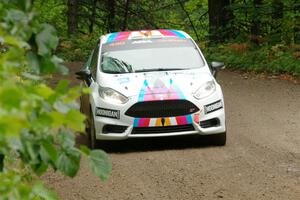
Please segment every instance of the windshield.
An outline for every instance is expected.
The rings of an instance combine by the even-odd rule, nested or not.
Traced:
[[[136,72],[159,71],[179,70],[199,68],[205,65],[198,51],[190,40],[186,39],[172,39],[168,41],[168,39],[151,39],[153,40],[135,41],[129,41],[118,43],[112,45],[111,43],[105,46],[104,47],[102,52],[101,67],[103,72],[110,73],[131,73]]]

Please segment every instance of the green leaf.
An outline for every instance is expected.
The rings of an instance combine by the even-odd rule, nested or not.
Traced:
[[[68,103],[75,100],[80,97],[81,93],[81,87],[79,86],[75,86],[77,87],[73,87],[68,90],[68,92],[64,98],[64,102],[67,103]]]
[[[58,43],[58,38],[57,38],[55,29],[50,25],[48,24],[42,24],[42,31],[37,34],[35,39],[38,47],[38,54],[42,56],[50,56],[52,51],[53,50],[57,47]]]
[[[33,189],[33,193],[37,196],[44,199],[45,200],[58,200],[58,196],[53,192],[44,187],[43,183],[42,182],[38,182],[34,185]]]
[[[81,151],[86,155],[90,155],[91,150],[86,146],[85,145],[81,145],[80,148]]]
[[[54,64],[55,68],[56,71],[59,72],[64,75],[67,75],[69,71],[68,68],[63,65],[63,60],[60,58],[54,55],[51,58],[51,62]]]
[[[33,165],[33,169],[35,173],[39,176],[40,176],[46,172],[48,168],[48,164],[44,162],[40,162],[39,164]]]
[[[78,111],[76,110],[70,110],[66,115],[65,121],[67,122],[67,126],[75,130],[75,131],[79,131],[83,132],[85,128],[84,121],[86,117]]]
[[[36,93],[46,99],[48,99],[51,95],[55,94],[54,93],[53,89],[52,89],[44,84],[39,84],[35,89]]]
[[[82,93],[85,94],[89,94],[91,92],[90,88],[85,87],[83,88],[82,89]]]
[[[72,177],[76,176],[80,166],[80,161],[81,155],[79,151],[73,148],[66,151],[64,151],[60,153],[58,159],[56,163],[57,169],[66,175],[70,177]]]
[[[63,60],[55,56],[50,57],[48,56],[43,56],[40,60],[41,63],[40,64],[41,68],[40,69],[41,73],[52,73],[59,72],[63,74],[68,74],[68,68],[66,68],[63,64]]]
[[[17,38],[10,36],[8,36],[4,38],[4,42],[9,45],[14,46],[21,48],[28,47],[28,44],[25,42],[21,40],[18,40]]]
[[[50,141],[44,141],[41,145],[41,151],[40,149],[41,153],[40,153],[42,157],[42,158],[45,162],[50,160],[51,161],[54,163],[55,163],[58,157],[57,152],[57,151],[54,146]]]
[[[28,52],[26,56],[27,56],[27,59],[29,67],[34,71],[32,72],[39,73],[40,73],[40,66],[38,58],[36,54],[30,51],[31,52]]]
[[[55,89],[56,92],[61,94],[65,94],[66,92],[67,87],[69,86],[70,82],[69,80],[60,80]]]
[[[23,120],[20,116],[8,115],[9,116],[4,116],[0,117],[0,128],[1,134],[6,134],[7,136],[14,137],[18,137],[21,130],[27,127],[28,126],[28,122],[24,119]]]
[[[3,88],[0,88],[0,103],[1,107],[3,107],[7,109],[20,108],[21,101],[23,100],[23,95],[21,91],[16,87],[7,87]]]
[[[60,131],[59,135],[58,136],[59,143],[60,143],[63,149],[66,149],[71,148],[75,146],[75,138],[73,133],[68,132],[64,131]]]
[[[112,170],[112,166],[110,161],[107,155],[104,151],[100,150],[94,150],[90,152],[90,156],[88,158],[88,163],[90,167],[94,174],[102,180],[106,180],[108,179],[110,175]]]
[[[51,111],[53,112],[49,113],[49,117],[50,115],[52,119],[52,124],[50,125],[54,128],[58,128],[65,124],[65,115],[62,113],[55,111]]]

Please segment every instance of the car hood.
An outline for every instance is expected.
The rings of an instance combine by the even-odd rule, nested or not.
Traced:
[[[134,96],[138,96],[142,100],[154,100],[177,99],[184,99],[188,95],[194,93],[197,89],[208,81],[213,79],[213,77],[208,70],[204,70],[200,69],[190,70],[170,71],[166,71],[138,73],[116,74],[106,74],[102,73],[100,79],[99,84],[103,87],[108,87],[113,89],[119,92],[128,97]]]

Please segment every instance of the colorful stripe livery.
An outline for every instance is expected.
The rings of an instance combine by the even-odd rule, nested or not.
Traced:
[[[127,31],[129,32],[119,32],[110,34],[107,40],[108,43],[112,42],[117,41],[127,40],[129,37],[131,33],[132,32]]]
[[[153,127],[170,126],[183,125],[192,124],[192,115],[187,115],[185,116],[170,117],[160,118],[136,118],[135,117],[133,126],[136,127]],[[164,121],[164,125],[163,123]]]
[[[144,80],[144,83],[140,91],[138,98],[138,102],[149,101],[168,100],[172,100],[185,99],[185,97],[181,90],[173,83],[172,79],[169,80],[169,87],[166,86],[161,80],[157,79],[154,83],[152,87],[149,84],[147,80]],[[160,85],[159,87],[156,85]]]
[[[171,100],[184,99],[185,99],[185,97],[181,90],[175,85],[172,79],[169,79],[169,87],[168,87],[164,84],[162,80],[158,79],[157,78],[151,88],[147,80],[145,80],[138,97],[138,102],[149,101]],[[169,117],[161,118],[135,118],[134,121],[134,127],[152,127],[167,126],[182,125],[191,124],[192,122],[192,115],[188,115],[184,116]],[[159,85],[160,87],[157,86]]]
[[[170,36],[182,38],[186,38],[186,36],[178,31],[174,30],[168,30],[162,29],[158,31],[162,33],[162,35],[166,36]]]
[[[118,32],[109,34],[107,39],[106,43],[109,43],[119,41],[127,40],[135,38],[151,38],[156,36],[161,37],[169,37],[184,38],[182,39],[187,38],[184,34],[179,31],[175,30],[160,29],[158,30],[148,30],[136,31]]]

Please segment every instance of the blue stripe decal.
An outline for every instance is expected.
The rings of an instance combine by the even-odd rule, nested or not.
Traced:
[[[192,124],[192,119],[191,115],[187,115],[186,117],[188,124]]]
[[[113,42],[118,34],[118,33],[119,32],[115,33],[110,34],[110,35],[107,40],[108,44],[109,42]]]
[[[169,31],[177,35],[178,37],[182,38],[186,38],[186,36],[179,32],[175,30],[171,30]]]
[[[138,99],[138,102],[140,102],[144,100],[144,98],[146,91],[147,86],[148,88],[148,84],[147,80],[144,80],[144,84],[141,89],[140,92]]]
[[[173,84],[173,87],[179,96],[180,99],[185,99],[185,97],[181,90],[176,86],[178,85]]]
[[[134,122],[133,127],[138,127],[139,119],[140,118],[134,118]]]
[[[185,99],[185,96],[184,95],[181,91],[177,86],[178,85],[173,84],[173,80],[171,78],[170,80],[170,87],[173,87],[179,97],[179,99]]]

